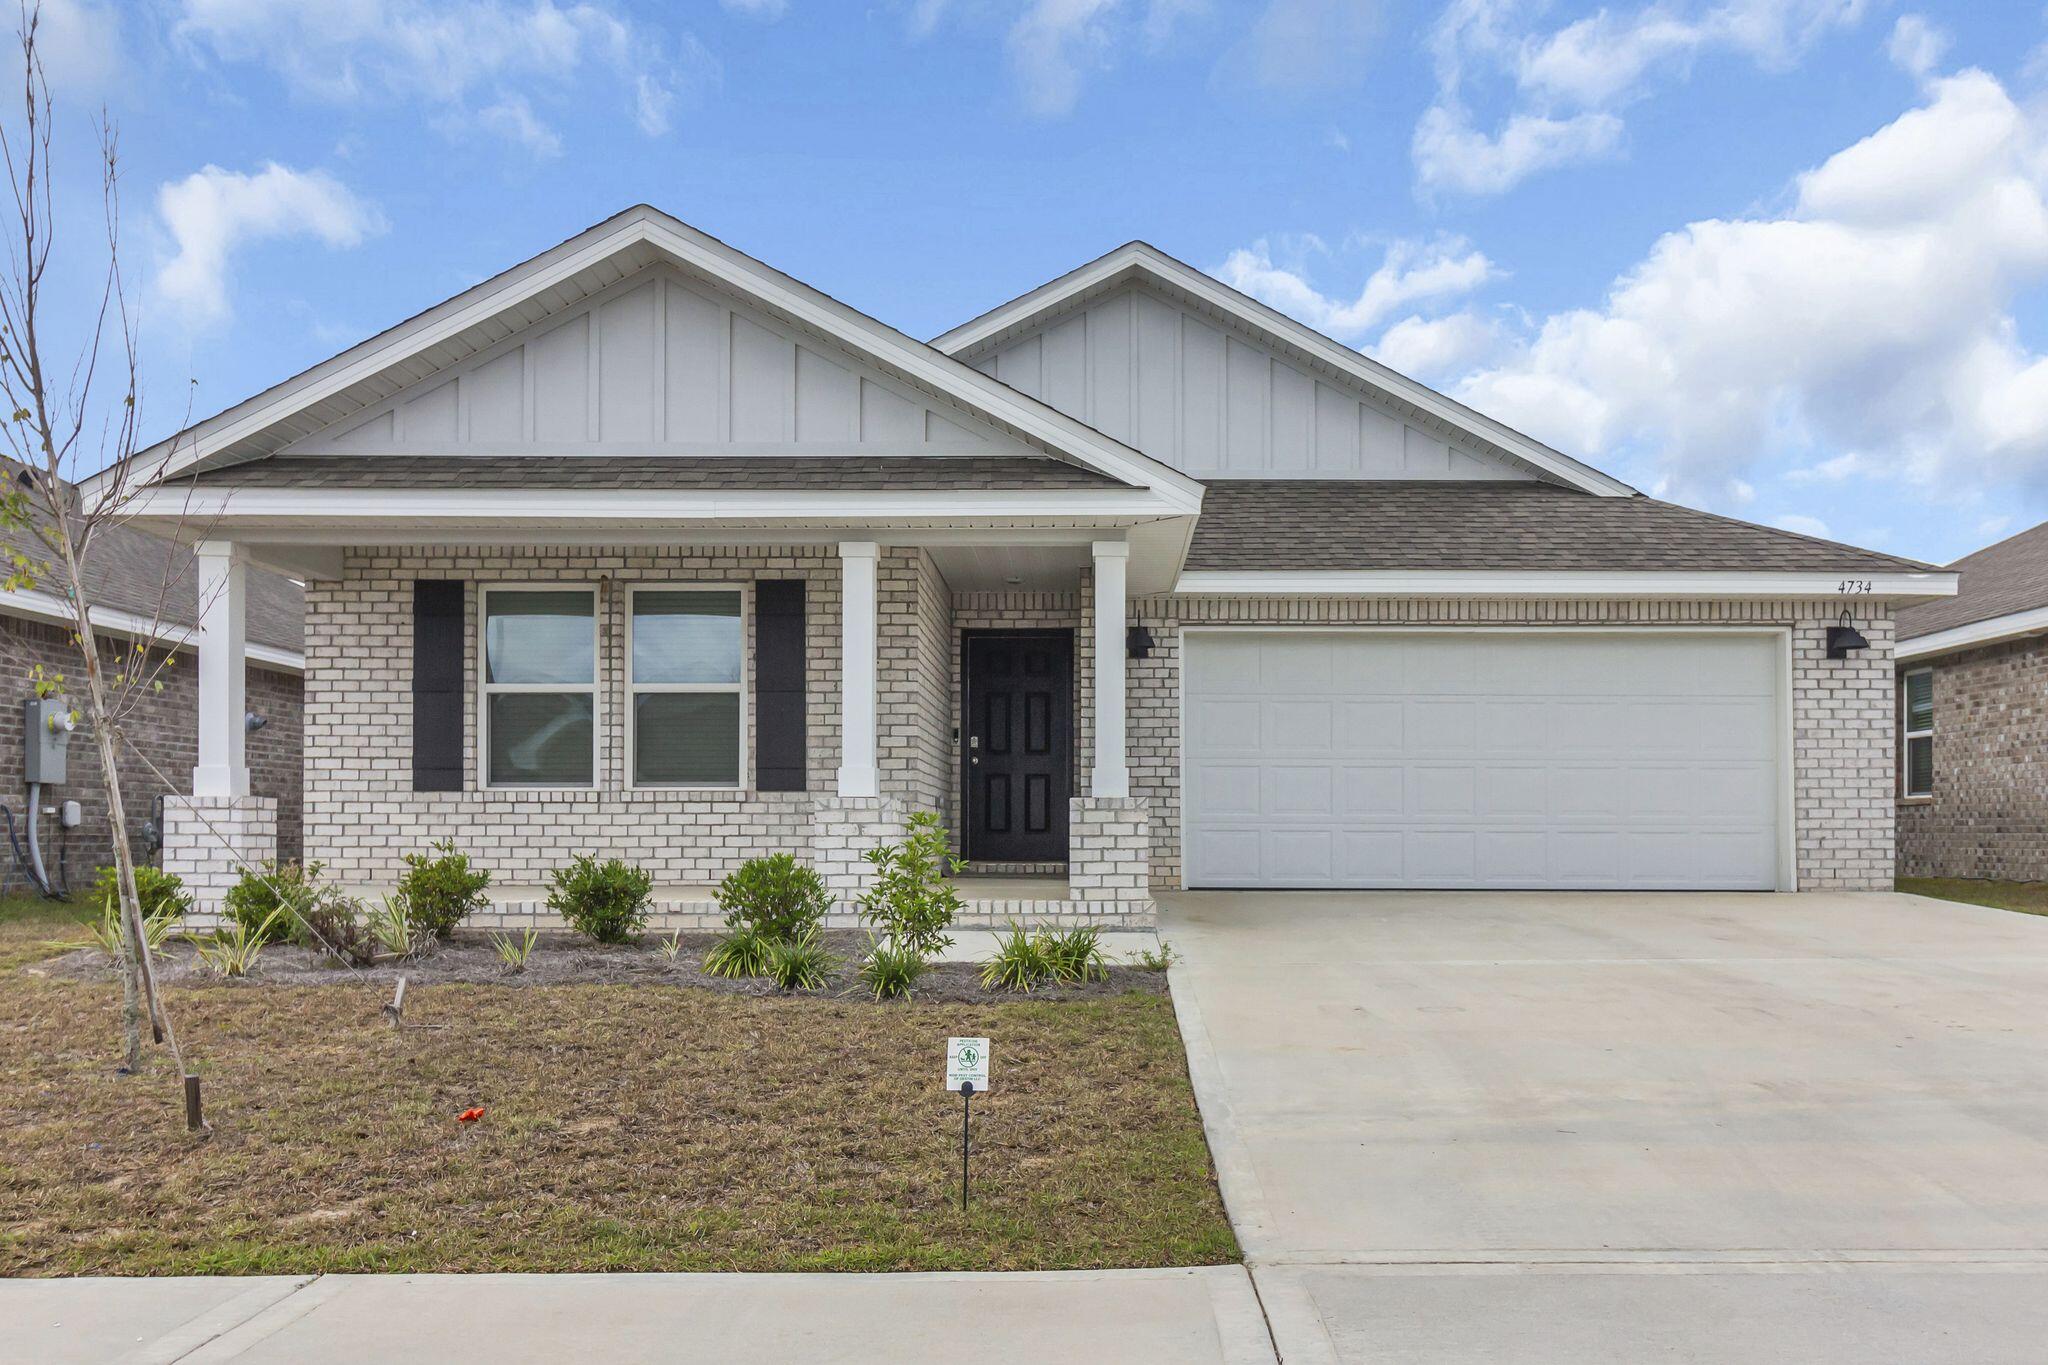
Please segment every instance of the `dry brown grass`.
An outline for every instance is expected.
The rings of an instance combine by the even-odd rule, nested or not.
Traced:
[[[0,972],[0,1273],[233,1273],[325,1271],[1029,1269],[1212,1263],[1236,1259],[1192,1099],[1170,1001],[1155,994],[1060,1002],[889,1005],[723,995],[677,987],[436,985],[413,992],[403,1032],[380,1023],[381,986],[174,987],[169,998],[205,1080],[210,1139],[188,1138],[167,1059],[140,1077],[116,1076],[116,993],[110,985],[36,977],[32,969]],[[959,1100],[940,1091],[944,1037],[984,1032],[995,1040],[995,1093],[976,1102],[973,1210],[957,1210]],[[51,937],[41,928],[0,939],[0,952]],[[475,1104],[489,1113],[467,1128],[454,1115]]]

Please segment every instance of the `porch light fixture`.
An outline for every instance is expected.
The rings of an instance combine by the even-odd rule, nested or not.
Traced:
[[[1148,628],[1141,624],[1130,626],[1127,631],[1127,654],[1130,659],[1147,659],[1155,643]]]
[[[1868,648],[1869,643],[1863,634],[1854,626],[1851,612],[1846,607],[1841,614],[1839,624],[1829,627],[1827,631],[1827,657],[1831,659],[1844,659],[1850,652]]]

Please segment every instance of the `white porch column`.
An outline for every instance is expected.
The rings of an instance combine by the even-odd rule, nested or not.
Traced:
[[[246,568],[242,550],[230,541],[202,541],[195,547],[196,563],[198,716],[197,765],[193,771],[194,796],[238,797],[250,794],[250,777],[245,757],[245,588]]]
[[[842,561],[842,629],[841,762],[836,793],[841,797],[874,797],[879,795],[877,761],[877,684],[878,546],[875,542],[841,542],[839,548]]]
[[[1094,693],[1094,748],[1090,795],[1096,798],[1125,798],[1129,796],[1126,713],[1126,596],[1128,544],[1122,540],[1093,543]]]

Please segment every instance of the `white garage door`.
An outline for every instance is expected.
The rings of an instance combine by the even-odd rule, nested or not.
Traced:
[[[1187,633],[1184,670],[1184,850],[1186,882],[1190,887],[1771,889],[1778,884],[1781,729],[1779,639],[1769,635],[1645,633],[1217,631]]]

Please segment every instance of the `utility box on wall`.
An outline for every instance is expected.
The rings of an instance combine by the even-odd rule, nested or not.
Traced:
[[[24,702],[24,782],[32,784],[54,785],[66,783],[68,742],[74,725],[70,704],[61,698],[31,699]]]

